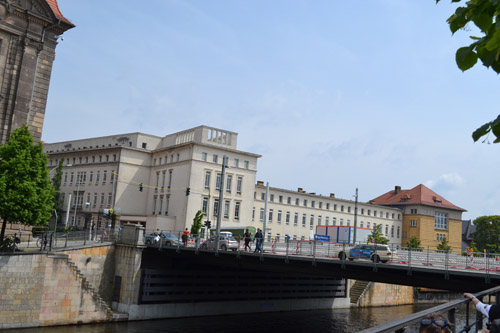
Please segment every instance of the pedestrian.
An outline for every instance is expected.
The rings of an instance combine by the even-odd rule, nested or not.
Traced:
[[[255,252],[263,252],[262,246],[263,240],[263,234],[260,228],[257,228],[257,231],[254,238],[255,238],[256,245],[254,253]]]
[[[420,322],[419,333],[452,333],[453,331],[452,325],[449,321],[446,316],[436,313],[432,313],[423,318]]]
[[[249,244],[251,240],[251,237],[252,233],[250,232],[248,228],[247,227],[246,231],[243,236],[245,244],[245,250],[246,252],[248,247],[248,251],[251,251],[251,248]]]
[[[159,243],[160,239],[161,235],[160,237],[161,232],[160,229],[157,229],[155,233],[154,234],[154,241],[155,243]]]
[[[500,306],[495,304],[493,305],[485,304],[483,303],[472,294],[470,293],[464,293],[464,297],[466,297],[470,298],[472,302],[475,306],[477,310],[487,317],[492,322],[498,319],[500,319]]]
[[[187,227],[183,233],[182,238],[182,240],[185,248],[188,244],[189,232]]]
[[[91,240],[94,241],[95,239],[95,224],[93,223],[91,227]]]

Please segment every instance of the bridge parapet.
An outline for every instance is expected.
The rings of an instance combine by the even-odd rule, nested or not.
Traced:
[[[144,230],[145,230],[143,226],[136,224],[128,223],[123,225],[118,242],[122,244],[137,245],[144,245],[143,239],[144,235]]]

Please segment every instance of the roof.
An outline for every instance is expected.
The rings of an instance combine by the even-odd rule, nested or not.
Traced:
[[[414,205],[416,204],[450,209],[465,212],[466,210],[453,204],[434,192],[424,185],[422,184],[408,190],[402,190],[398,185],[394,189],[372,200],[373,203],[380,205],[398,206],[407,205]]]
[[[66,23],[72,25],[70,26],[74,26],[74,24],[66,18],[64,16],[60,10],[58,6],[57,0],[46,0],[54,14],[57,18],[58,19],[65,22]]]

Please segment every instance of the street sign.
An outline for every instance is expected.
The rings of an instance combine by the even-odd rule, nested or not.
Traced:
[[[329,242],[330,240],[330,236],[326,235],[321,235],[315,234],[314,236],[314,240],[317,241],[324,241]]]

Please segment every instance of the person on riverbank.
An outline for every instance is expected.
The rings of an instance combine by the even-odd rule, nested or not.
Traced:
[[[475,306],[477,310],[487,317],[492,322],[498,319],[500,319],[500,306],[495,304],[493,305],[485,304],[483,303],[472,294],[470,293],[464,293],[464,297],[466,297],[470,298],[472,302]]]
[[[247,227],[246,231],[243,236],[245,245],[245,250],[246,252],[248,247],[248,251],[251,251],[251,248],[249,244],[251,240],[251,236],[252,234],[249,230]]]
[[[454,332],[452,325],[449,321],[446,316],[438,313],[432,313],[423,318],[420,322],[419,333],[450,333]]]
[[[182,238],[182,239],[184,247],[187,247],[188,243],[189,233],[189,231],[187,227],[183,233]]]
[[[254,238],[256,243],[255,253],[264,251],[263,250],[262,247],[263,240],[263,236],[262,232],[260,228],[257,228],[257,231]]]

